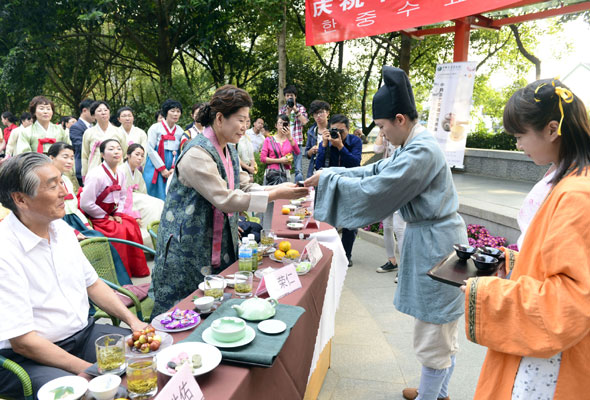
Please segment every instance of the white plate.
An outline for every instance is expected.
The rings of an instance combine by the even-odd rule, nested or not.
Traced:
[[[199,289],[204,292],[205,288],[205,282],[201,282],[198,286]],[[228,281],[224,280],[223,288],[224,290],[227,286],[227,282]]]
[[[152,320],[150,324],[158,331],[169,332],[179,332],[189,330],[193,328],[198,325],[201,321],[201,319],[199,315],[197,315],[197,321],[193,324],[183,328],[171,329],[166,328],[165,326],[160,323],[160,320],[164,318],[170,314],[169,311],[168,313],[164,313],[157,316]]]
[[[265,275],[269,273],[272,273],[275,269],[271,267],[269,267],[262,269],[258,269],[254,274],[256,278],[261,279],[262,279],[263,275]]]
[[[273,261],[277,262],[282,263],[282,261],[278,259],[274,256],[274,253],[273,253],[269,255],[269,259],[271,259]]]
[[[89,382],[84,378],[77,376],[64,376],[48,382],[39,389],[37,396],[39,400],[54,400],[55,394],[51,391],[63,386],[69,386],[73,388],[74,393],[62,398],[62,400],[74,400],[82,397],[86,393]]]
[[[211,326],[203,331],[202,336],[203,340],[207,343],[214,346],[224,348],[232,348],[242,346],[248,344],[254,340],[256,334],[253,328],[249,326],[246,326],[246,332],[245,336],[241,340],[234,342],[221,342],[214,339],[212,335],[212,331]]]
[[[162,340],[159,349],[155,351],[151,351],[147,353],[143,353],[139,351],[134,350],[127,345],[127,340],[133,336],[131,335],[125,336],[126,356],[129,357],[134,357],[151,356],[157,353],[173,344],[173,340],[172,336],[167,333],[163,331],[156,331],[155,334],[159,335]]]
[[[280,320],[269,319],[259,323],[257,327],[262,332],[268,334],[277,334],[281,333],[286,330],[286,323]]]
[[[292,223],[287,223],[287,227],[290,229],[295,230],[299,230],[303,229],[304,225],[303,223],[291,222]]]
[[[157,370],[161,373],[168,376],[172,376],[166,367],[168,362],[182,352],[186,352],[190,358],[195,354],[201,355],[202,362],[202,366],[196,370],[193,374],[195,376],[201,375],[211,371],[218,366],[222,358],[221,352],[215,347],[209,344],[198,342],[186,342],[182,343],[178,343],[166,348],[157,355]]]

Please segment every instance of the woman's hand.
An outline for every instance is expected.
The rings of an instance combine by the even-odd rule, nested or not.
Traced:
[[[165,169],[161,171],[161,174],[163,178],[168,179],[172,173],[172,170]]]
[[[279,199],[296,199],[307,196],[308,192],[308,189],[304,187],[298,187],[293,183],[287,182],[279,185],[274,186],[269,192],[269,201],[273,201]]]
[[[115,221],[115,217],[111,216],[109,216],[108,219],[110,221]]]
[[[141,225],[142,221],[141,218],[137,218],[136,221],[138,225]]]
[[[87,237],[81,233],[78,233],[77,236],[76,235],[78,241],[81,241],[87,239]]]
[[[324,171],[320,170],[316,172],[313,175],[304,181],[304,185],[305,187],[309,187],[314,186],[312,187],[317,187],[319,183],[321,173]]]
[[[122,218],[119,216],[115,216],[113,217],[116,222],[121,223],[122,223]]]

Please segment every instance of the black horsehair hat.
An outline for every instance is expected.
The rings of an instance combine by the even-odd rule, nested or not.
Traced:
[[[412,88],[409,79],[404,71],[398,68],[385,66],[382,73],[383,77],[384,85],[379,88],[372,101],[373,119],[388,119],[395,118],[395,114],[407,114],[416,109]]]

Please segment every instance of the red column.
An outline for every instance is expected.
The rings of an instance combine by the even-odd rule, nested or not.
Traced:
[[[454,49],[454,62],[468,61],[469,39],[470,29],[470,25],[466,19],[463,18],[461,19],[454,20],[455,26]]]

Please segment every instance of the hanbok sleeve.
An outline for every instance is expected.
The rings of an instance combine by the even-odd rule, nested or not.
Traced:
[[[148,156],[154,167],[158,172],[162,171],[165,167],[164,163],[160,156],[155,149],[157,148],[158,144],[158,124],[153,124],[148,131],[147,147],[146,151]]]
[[[58,140],[56,141],[61,141],[71,145],[72,143],[69,135],[61,126],[57,126],[59,132],[57,136]]]
[[[440,172],[442,168],[447,168],[445,159],[435,152],[440,150],[431,146],[417,145],[410,145],[402,152],[398,152],[396,157],[389,158],[368,166],[353,168],[334,168],[324,169],[317,188],[314,215],[317,220],[324,221],[332,225],[352,229],[361,227],[384,219],[424,191]]]
[[[105,211],[96,204],[96,200],[98,196],[98,192],[100,187],[100,177],[93,173],[89,173],[86,177],[84,188],[80,197],[80,208],[87,214],[91,217],[97,219],[105,218],[107,215]]]
[[[89,127],[84,133],[82,140],[81,164],[81,174],[84,178],[88,173],[88,165],[90,153],[90,149],[92,137],[92,132]]]
[[[16,146],[16,150],[14,152],[14,156],[19,154],[28,152],[32,152],[33,150],[30,143],[32,134],[32,126],[26,127],[28,128],[23,129],[18,138]]]
[[[469,279],[466,285],[465,304],[465,328],[468,339],[496,351],[515,355],[542,358],[550,357],[573,346],[589,334],[590,330],[590,224],[587,215],[579,212],[590,208],[590,200],[587,191],[563,193],[554,209],[536,217],[534,222],[539,228],[530,227],[526,235],[543,235],[543,246],[527,252],[541,252],[533,261],[521,253],[514,271],[526,266],[527,270],[542,271],[540,280],[524,274],[511,280],[487,277]],[[531,262],[535,265],[526,265]]]
[[[215,162],[207,152],[201,148],[195,146],[188,150],[177,166],[178,179],[183,184],[194,189],[213,205],[224,213],[247,211],[262,212],[266,211],[269,193],[265,191],[253,191],[247,193],[240,189],[229,190],[226,182],[219,174],[217,166]],[[242,175],[240,175],[240,185],[242,181]]]
[[[125,205],[127,197],[127,183],[126,174],[119,171],[117,172],[118,176],[119,184],[121,187],[117,208],[118,211],[114,214],[117,215],[126,214],[134,218],[137,218],[135,214],[130,213],[126,213],[126,209]]]

